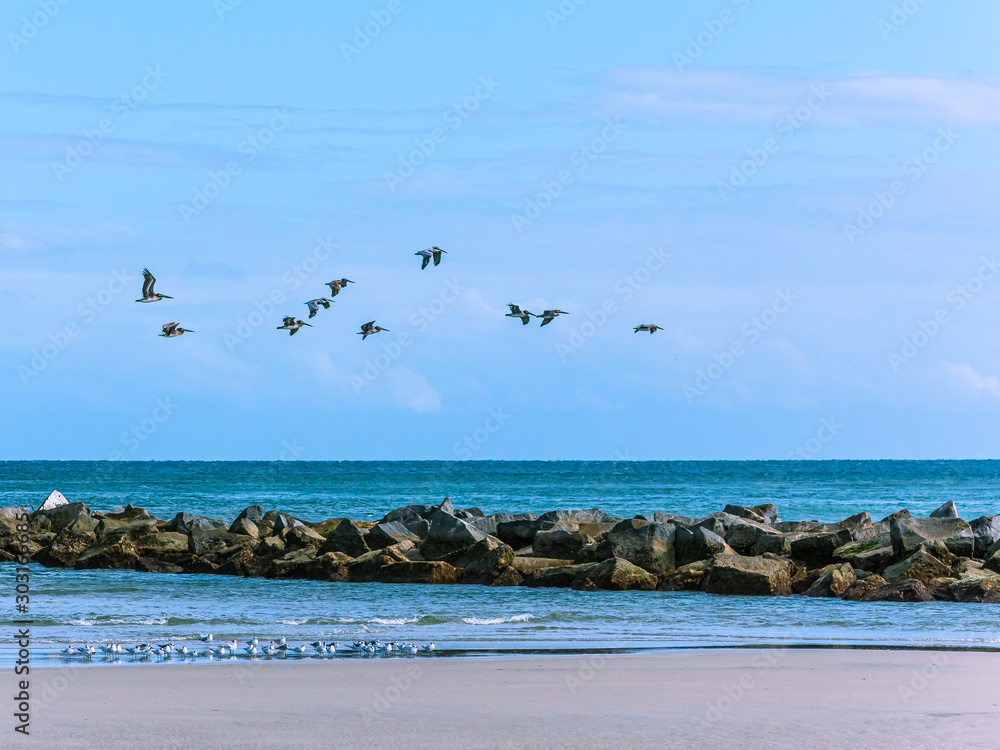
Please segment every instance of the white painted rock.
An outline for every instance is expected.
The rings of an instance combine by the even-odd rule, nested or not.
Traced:
[[[48,510],[63,505],[68,504],[68,502],[61,492],[53,490],[42,505],[37,510]]]

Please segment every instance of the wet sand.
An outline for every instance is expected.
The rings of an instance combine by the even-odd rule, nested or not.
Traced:
[[[1000,653],[792,649],[788,650],[710,650],[607,657],[397,658],[393,659],[267,662],[34,669],[31,678],[31,737],[20,737],[8,727],[4,747],[129,749],[254,748],[520,749],[713,748],[801,748],[817,750],[851,747],[994,749],[1000,732]],[[17,686],[12,670],[3,670],[4,693]]]

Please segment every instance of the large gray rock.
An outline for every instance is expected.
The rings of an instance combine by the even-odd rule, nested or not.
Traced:
[[[465,571],[460,583],[469,584],[492,585],[514,564],[515,555],[513,549],[493,537],[488,537],[467,548],[454,553],[445,561]]]
[[[583,550],[594,543],[593,538],[578,531],[557,526],[552,529],[537,532],[532,544],[533,554],[543,557],[552,558],[565,558],[576,559],[580,557]]]
[[[884,584],[863,596],[860,601],[867,602],[876,602],[880,601],[893,602],[916,602],[933,601],[934,597],[925,585],[917,579],[905,579],[898,581]]]
[[[498,529],[499,524],[520,521],[537,521],[538,515],[531,513],[497,513],[482,517],[472,517],[467,519],[472,525],[490,535],[499,538]],[[526,546],[531,543],[530,540],[526,544],[521,546]]]
[[[39,511],[48,511],[67,504],[68,502],[61,492],[53,490],[42,504],[38,508]]]
[[[227,532],[231,534],[245,535],[255,539],[259,537],[259,530],[257,526],[253,521],[246,517],[241,516],[236,519]]]
[[[412,532],[400,521],[391,521],[387,522],[380,522],[368,530],[365,541],[370,549],[381,549],[407,540],[416,543],[420,542],[421,538]],[[425,520],[421,519],[425,524]]]
[[[795,568],[790,561],[771,556],[747,557],[741,555],[719,554],[712,558],[711,568],[703,584],[704,590],[710,593],[748,595],[791,595],[791,579]]]
[[[916,579],[927,585],[934,578],[946,577],[950,575],[950,567],[946,565],[937,558],[922,549],[918,550],[905,559],[886,568],[882,574],[886,581],[891,582],[908,579]]]
[[[322,554],[330,552],[342,552],[352,558],[359,557],[367,553],[369,549],[365,540],[366,532],[356,526],[349,520],[345,519],[328,535],[325,542],[320,547],[317,553]]]
[[[586,566],[579,573],[576,580],[570,585],[576,588],[590,588],[589,583],[598,589],[611,591],[644,590],[650,591],[656,588],[657,580],[656,576],[624,559],[616,557]]]
[[[646,523],[637,519],[633,519],[620,522],[600,540],[594,555],[599,559],[616,558],[625,560],[657,576],[672,572],[676,566],[675,536],[677,528],[671,523]],[[536,539],[535,546],[537,550],[537,542],[541,532]]]
[[[954,519],[959,517],[955,503],[953,501],[949,500],[930,513],[930,518],[950,518]]]
[[[37,511],[32,517],[32,523],[33,529],[42,530],[50,530],[56,533],[66,531],[80,535],[94,535],[99,522],[93,518],[91,512],[84,503],[80,502],[58,504],[50,509]]]
[[[462,570],[442,561],[405,561],[382,566],[377,572],[375,580],[384,583],[414,583],[448,585],[458,583],[462,576]]]
[[[684,526],[677,526],[675,534],[675,565],[684,566],[697,561],[705,560],[718,553],[733,552],[722,537],[703,527],[688,528]]]
[[[207,530],[228,531],[230,525],[223,521],[182,512],[180,512],[170,521],[164,526],[164,530],[168,532],[178,532],[184,534],[190,534],[193,529]]]
[[[453,516],[441,509],[436,509],[430,516],[430,528],[426,539],[421,546],[421,550],[424,557],[430,560],[438,559],[447,554],[472,545],[489,536],[469,523]]]
[[[767,535],[781,535],[777,530],[763,523],[739,518],[730,523],[724,537],[726,543],[739,554],[749,556],[754,554],[754,550],[761,538]]]
[[[955,601],[962,602],[987,603],[1000,603],[1000,576],[988,578],[976,577],[962,579],[951,584],[950,591]]]
[[[769,503],[751,507],[738,506],[730,504],[726,505],[723,512],[763,524],[770,525],[779,522],[778,509],[772,504]]]
[[[842,529],[837,531],[802,535],[792,541],[790,545],[790,554],[794,559],[803,561],[811,566],[824,566],[834,562],[834,554],[837,549],[852,541],[852,536],[849,530]]]
[[[245,519],[256,524],[262,521],[264,517],[264,510],[262,506],[258,505],[252,505],[244,509],[237,517],[237,519]]]
[[[974,556],[978,558],[985,558],[986,554],[990,547],[1000,541],[1000,516],[982,516],[970,522],[970,526],[974,539]]]
[[[828,565],[816,580],[805,592],[805,596],[816,597],[841,597],[856,579],[854,571],[851,565],[847,563]]]
[[[1,508],[0,509],[0,518],[18,519],[27,514],[27,509],[14,506],[6,506]]]
[[[919,549],[941,543],[953,554],[963,557],[972,557],[974,549],[974,538],[970,525],[960,518],[933,518],[923,519],[910,516],[891,519],[890,534],[893,548],[897,558],[907,557]]]
[[[536,518],[533,519],[517,519],[497,522],[495,536],[516,550],[532,545],[535,536],[543,527],[550,528],[555,524],[551,522],[544,522]]]

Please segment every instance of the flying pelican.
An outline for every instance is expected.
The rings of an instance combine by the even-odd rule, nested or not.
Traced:
[[[335,280],[327,283],[331,290],[331,296],[334,297],[340,292],[342,288],[345,288],[347,283],[356,283],[346,278]]]
[[[317,313],[319,308],[329,309],[330,303],[334,301],[325,297],[314,299],[305,303],[309,309],[309,319],[313,318]]]
[[[430,249],[425,249],[417,252],[414,254],[422,257],[422,261],[421,270],[425,269],[433,257],[434,264],[435,266],[439,265],[441,258],[441,254],[447,252],[435,245]]]
[[[162,325],[162,333],[158,336],[165,337],[176,337],[188,332],[195,332],[192,330],[181,327],[175,322]]]
[[[308,326],[312,327],[311,325],[300,320],[295,320],[294,316],[285,316],[283,319],[283,325],[278,327],[277,330],[289,330],[290,335],[294,335],[298,329],[304,326]]]
[[[544,326],[551,322],[555,317],[561,314],[570,314],[566,312],[559,310],[545,310],[541,316],[536,315],[536,317],[541,317],[542,321],[541,326]]]
[[[376,325],[374,320],[361,325],[361,331],[357,332],[359,335],[363,335],[363,340],[365,340],[368,335],[372,335],[376,333],[384,331],[389,332],[389,330]]]
[[[642,331],[647,331],[651,334],[663,328],[655,324],[641,324],[633,329],[635,333]]]
[[[523,325],[527,325],[529,321],[530,317],[534,315],[528,311],[522,311],[519,306],[511,303],[507,303],[511,311],[510,313],[504,315],[508,317],[520,318]]]
[[[173,299],[171,296],[159,294],[154,292],[154,285],[156,280],[148,270],[144,268],[143,273],[144,281],[142,291],[142,298],[135,302],[149,303],[159,301],[163,299]]]

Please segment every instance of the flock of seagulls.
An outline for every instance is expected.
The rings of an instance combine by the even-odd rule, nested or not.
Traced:
[[[329,309],[335,298],[347,285],[355,282],[346,278],[325,282],[330,289],[330,297],[323,296],[304,302],[309,311],[308,319],[314,318],[321,309]],[[540,327],[548,326],[557,316],[570,314],[565,311],[557,309],[544,310],[542,314],[536,314],[522,309],[519,305],[508,303],[510,310],[505,316],[520,319],[523,325],[527,325],[532,317],[541,319]],[[148,269],[143,269],[143,277],[142,298],[135,301],[141,303],[150,303],[174,298],[154,291],[156,280]],[[426,269],[432,260],[434,266],[438,266],[446,251],[434,244],[431,248],[418,251],[414,254],[422,258],[421,270]],[[312,324],[298,319],[294,316],[284,316],[282,323],[276,330],[287,330],[291,336],[304,326],[312,327]],[[177,322],[163,324],[160,336],[169,338],[196,331],[181,327]],[[390,330],[377,325],[374,320],[363,324],[357,333],[365,339],[370,335]],[[647,323],[635,327],[634,332],[647,331],[652,334],[663,327],[655,324]]]
[[[59,652],[66,657],[80,656],[85,659],[91,659],[100,651],[106,660],[120,659],[124,653],[136,660],[159,659],[170,659],[175,656],[184,657],[232,658],[317,657],[338,655],[366,657],[414,656],[420,653],[431,654],[437,649],[433,642],[418,646],[413,642],[370,640],[343,644],[338,641],[329,642],[320,640],[307,644],[292,645],[283,637],[265,642],[255,636],[244,642],[234,640],[218,645],[211,645],[214,637],[210,634],[198,639],[205,645],[189,648],[187,644],[177,645],[171,642],[161,644],[141,643],[134,646],[124,646],[113,642],[97,647],[90,645],[70,645]]]

